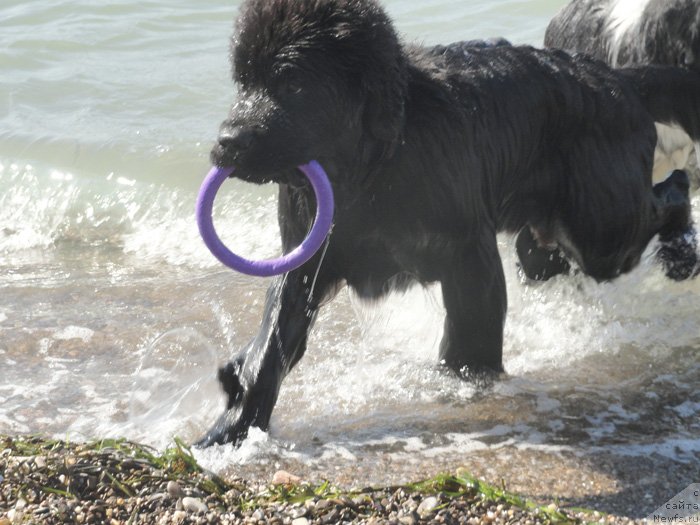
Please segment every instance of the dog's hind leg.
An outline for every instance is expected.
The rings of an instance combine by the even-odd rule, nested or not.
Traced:
[[[467,378],[487,373],[503,372],[502,358],[503,330],[507,306],[505,281],[495,235],[491,232],[483,235],[474,243],[466,244],[456,249],[453,260],[447,262],[441,279],[442,291],[446,315],[439,356],[441,363]]]
[[[679,281],[696,276],[700,268],[698,261],[696,233],[692,222],[690,206],[688,198],[689,182],[687,174],[681,170],[675,170],[662,182],[655,185],[653,190],[659,206],[663,224],[659,232],[660,247],[656,255],[662,265],[667,276],[671,279]]]
[[[521,269],[527,278],[537,281],[545,281],[557,275],[564,274],[568,274],[571,268],[569,263],[556,243],[552,246],[542,246],[540,242],[536,239],[530,226],[526,225],[519,233],[516,240],[516,249]]]
[[[228,398],[225,412],[203,438],[195,445],[203,447],[215,444],[231,443],[238,444],[245,439],[251,426],[267,431],[272,412],[277,399],[282,380],[303,355],[306,349],[307,336],[315,319],[320,302],[331,290],[331,283],[319,269],[321,255],[317,255],[300,268],[276,279],[268,290],[262,323],[258,334],[236,358],[219,370],[219,379]]]

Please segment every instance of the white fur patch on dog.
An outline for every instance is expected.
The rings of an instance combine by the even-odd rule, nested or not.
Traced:
[[[607,28],[610,33],[609,45],[610,45],[609,51],[610,63],[613,67],[618,67],[618,62],[619,48],[622,40],[626,33],[640,22],[641,16],[646,6],[650,0],[615,0],[611,5],[611,9]]]
[[[694,149],[697,151],[699,145],[694,145],[689,136],[683,130],[678,127],[656,123],[658,139],[654,162],[653,183],[662,182],[668,175],[672,171],[676,169],[685,169],[690,163],[690,157]]]

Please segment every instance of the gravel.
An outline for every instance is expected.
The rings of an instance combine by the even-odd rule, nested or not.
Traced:
[[[348,523],[405,525],[430,524],[580,523],[585,522],[634,523],[628,519],[594,512],[568,511],[554,504],[535,506],[516,496],[479,482],[462,473],[402,486],[365,488],[342,492],[327,481],[313,486],[289,472],[278,472],[268,480],[241,479],[232,476],[222,479],[198,466],[187,448],[181,443],[161,454],[137,444],[112,440],[86,444],[28,438],[0,437],[0,525],[23,523],[59,524],[183,524],[318,525]]]

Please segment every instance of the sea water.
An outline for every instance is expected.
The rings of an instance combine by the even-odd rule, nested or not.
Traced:
[[[202,435],[224,406],[215,377],[215,367],[229,359],[256,333],[268,280],[239,275],[217,264],[198,237],[193,214],[196,191],[208,167],[208,151],[235,95],[228,66],[228,40],[239,1],[185,1],[5,0],[0,9],[0,338],[0,433],[39,433],[77,439],[121,435],[163,448],[176,435],[191,441]],[[284,382],[268,434],[254,430],[242,448],[216,447],[199,457],[216,470],[295,462],[327,472],[342,468],[352,480],[378,481],[387,460],[404,466],[406,477],[421,477],[426,465],[490,449],[567,450],[586,455],[602,450],[633,456],[660,455],[685,463],[700,460],[699,282],[673,283],[664,278],[648,250],[639,268],[611,283],[597,284],[581,276],[525,286],[517,274],[512,237],[500,237],[509,297],[504,356],[508,377],[483,391],[459,380],[435,366],[444,313],[438,288],[418,288],[378,304],[364,304],[346,290],[321,311],[304,358]],[[404,39],[427,44],[502,35],[517,43],[540,44],[547,23],[565,0],[387,0],[386,5]],[[217,200],[216,225],[236,251],[256,258],[277,254],[279,238],[275,221],[275,189],[231,181]]]

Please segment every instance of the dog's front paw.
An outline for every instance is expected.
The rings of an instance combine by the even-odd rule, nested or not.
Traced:
[[[239,446],[246,438],[251,424],[251,418],[245,417],[243,406],[238,406],[227,410],[218,419],[209,431],[200,440],[195,443],[196,447],[203,448],[211,446],[215,444],[222,444],[231,443],[235,446]]]
[[[277,383],[264,381],[270,375],[262,374],[245,376],[243,360],[237,359],[219,369],[218,377],[223,389],[228,397],[225,411],[203,438],[194,444],[198,447],[206,447],[216,444],[232,443],[235,447],[239,445],[247,438],[248,431],[251,426],[257,427],[264,431],[268,430],[270,418],[276,397],[275,384],[279,385],[279,380]]]
[[[218,370],[218,376],[221,386],[227,397],[226,409],[206,435],[194,445],[198,447],[206,447],[216,444],[232,443],[237,447],[247,436],[248,430],[253,422],[253,415],[247,407],[250,403],[246,403],[245,389],[240,378],[242,363],[240,359],[235,359]]]

